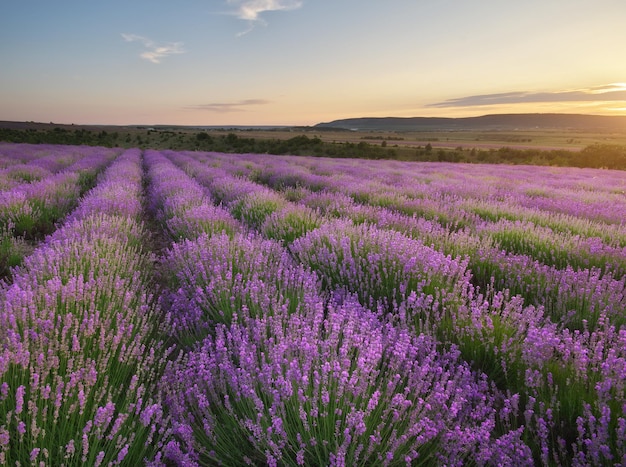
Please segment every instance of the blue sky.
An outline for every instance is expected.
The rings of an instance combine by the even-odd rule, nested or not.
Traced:
[[[263,124],[307,125],[342,118],[369,116],[463,116],[518,112],[557,112],[626,115],[626,62],[624,58],[626,3],[622,0],[529,0],[522,2],[495,0],[154,0],[101,1],[87,0],[5,0],[0,7],[0,120],[104,124],[188,124],[192,125]]]

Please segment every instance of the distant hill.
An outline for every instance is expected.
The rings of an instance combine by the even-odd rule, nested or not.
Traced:
[[[412,117],[406,118],[394,117],[372,118],[351,118],[332,121],[315,125],[317,129],[337,129],[375,131],[443,131],[466,130],[523,130],[540,129],[606,131],[617,131],[626,132],[626,116],[608,116],[573,114],[496,114],[476,117],[456,118],[424,117]]]

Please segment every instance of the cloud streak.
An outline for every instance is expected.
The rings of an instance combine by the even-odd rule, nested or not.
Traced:
[[[238,34],[240,36],[246,34],[252,30],[256,23],[266,24],[261,15],[267,12],[276,11],[287,11],[301,8],[303,4],[303,0],[227,0],[228,4],[235,8],[231,13],[240,19],[248,21],[249,25],[248,29]]]
[[[127,42],[139,42],[144,46],[145,50],[140,55],[140,57],[153,63],[160,64],[162,59],[171,55],[185,53],[182,42],[158,43],[148,38],[139,35],[122,33],[121,36]]]
[[[549,92],[533,92],[525,91],[478,95],[449,99],[444,101],[427,105],[427,107],[439,107],[437,108],[482,106],[504,104],[537,103],[578,102],[596,102],[619,101],[626,101],[626,83],[613,83],[611,84],[598,86],[589,88]]]
[[[185,107],[190,110],[197,110],[218,113],[225,113],[246,111],[246,108],[252,106],[265,105],[270,103],[270,101],[262,99],[247,99],[235,102],[228,102],[202,104]]]

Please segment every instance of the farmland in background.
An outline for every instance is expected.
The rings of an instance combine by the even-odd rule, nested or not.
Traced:
[[[626,169],[626,133],[618,128],[590,130],[559,128],[547,128],[465,129],[461,130],[437,129],[424,129],[417,131],[383,129],[379,130],[352,130],[324,126],[302,127],[235,127],[231,128],[171,126],[102,126],[68,125],[21,122],[0,122],[0,141],[19,143],[89,145],[110,147],[213,151],[232,153],[259,153],[315,156],[342,158],[387,159],[408,161],[437,162],[496,163]]]
[[[174,150],[0,143],[0,465],[339,465],[626,465],[626,179],[623,170],[402,161]],[[202,145],[205,139],[194,132],[189,137]]]

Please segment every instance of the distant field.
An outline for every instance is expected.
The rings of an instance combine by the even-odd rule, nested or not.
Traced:
[[[434,147],[448,148],[453,149],[460,146],[467,149],[475,148],[480,149],[497,149],[503,147],[522,149],[531,148],[545,150],[564,149],[576,151],[593,144],[615,144],[626,145],[626,133],[595,133],[589,132],[544,130],[511,132],[489,131],[444,131],[422,132],[396,132],[328,130],[320,131],[313,129],[301,129],[297,128],[284,130],[248,130],[244,132],[247,137],[258,138],[272,138],[287,139],[299,135],[316,136],[326,142],[348,142],[357,143],[365,141],[371,144],[380,143],[386,140],[388,146],[411,147],[424,146],[429,143]],[[224,131],[212,130],[217,134],[224,134]]]
[[[418,162],[452,162],[604,168],[626,170],[626,132],[619,133],[614,130],[598,130],[594,132],[577,130],[465,130],[431,131],[365,130],[357,131],[325,127],[284,127],[272,128],[250,127],[219,128],[213,127],[147,126],[88,126],[47,124],[23,122],[0,122],[0,141],[17,143],[54,144],[169,150],[211,151],[225,153],[246,153],[368,159],[387,159]]]
[[[388,147],[415,147],[424,146],[430,143],[432,147],[454,149],[458,147],[484,149],[497,149],[503,147],[522,149],[532,148],[545,150],[562,149],[576,151],[593,144],[605,144],[626,145],[626,132],[589,132],[576,130],[462,131],[421,131],[407,132],[385,131],[357,131],[326,129],[322,130],[314,127],[289,127],[273,129],[249,129],[228,127],[203,130],[192,127],[162,126],[100,126],[66,125],[52,123],[0,122],[0,128],[12,129],[22,131],[49,131],[57,128],[61,131],[69,132],[84,131],[118,135],[116,141],[122,147],[127,142],[135,145],[138,137],[141,142],[141,146],[162,147],[177,140],[182,146],[187,139],[195,137],[199,131],[204,131],[210,135],[218,136],[233,133],[245,138],[286,140],[297,136],[318,137],[324,142],[353,143],[366,142],[370,144],[380,144],[385,140]]]

